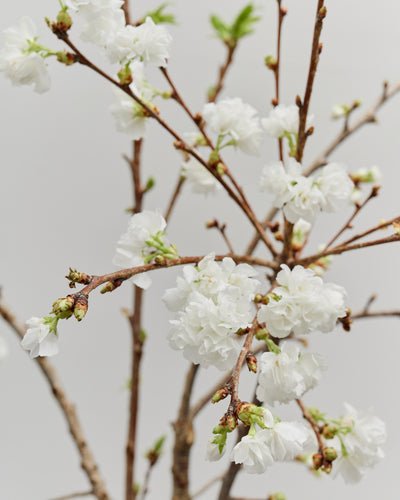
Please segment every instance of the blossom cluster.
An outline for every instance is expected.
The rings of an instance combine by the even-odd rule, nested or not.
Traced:
[[[240,337],[236,333],[239,329],[246,328],[252,320],[254,315],[251,305],[259,284],[255,277],[257,273],[252,267],[246,264],[235,265],[234,261],[230,258],[224,258],[222,263],[215,262],[213,252],[202,259],[197,267],[185,266],[183,270],[183,277],[177,277],[177,287],[166,291],[163,299],[169,310],[176,312],[175,319],[171,320],[172,328],[169,341],[173,348],[182,350],[185,358],[205,368],[212,364],[221,370],[225,370],[233,366],[242,342]]]
[[[281,161],[264,168],[260,184],[262,189],[270,191],[275,195],[274,206],[278,208],[283,208],[283,213],[289,222],[295,223],[301,218],[313,224],[320,211],[332,212],[336,210],[339,201],[348,200],[354,187],[343,165],[335,163],[330,163],[322,169],[320,173],[314,176],[306,177],[302,175],[302,167],[294,158],[289,158],[286,170]]]
[[[282,265],[277,277],[277,281],[280,286],[274,289],[274,294],[270,299],[267,305],[262,305],[258,313],[258,319],[260,323],[265,323],[272,336],[279,338],[287,337],[292,332],[298,335],[306,334],[316,330],[327,333],[333,330],[338,318],[343,318],[346,314],[345,302],[346,293],[343,287],[332,283],[326,283],[310,269],[306,269],[301,266],[296,266],[291,271],[287,265]]]

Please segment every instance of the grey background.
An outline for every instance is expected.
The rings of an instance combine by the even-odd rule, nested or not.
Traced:
[[[116,132],[108,107],[114,101],[109,84],[85,68],[76,66],[67,68],[51,60],[52,91],[40,96],[27,87],[15,87],[0,77],[1,168],[0,197],[1,239],[0,279],[4,298],[21,319],[47,314],[54,300],[70,292],[64,277],[70,265],[90,274],[111,272],[115,244],[128,221],[124,209],[132,204],[131,178],[120,153],[131,151],[128,138]],[[340,478],[315,478],[299,464],[276,465],[263,476],[241,476],[234,488],[235,495],[262,496],[281,489],[289,500],[398,498],[398,451],[400,446],[398,386],[399,320],[391,319],[358,322],[350,332],[310,335],[310,347],[326,355],[330,367],[319,387],[305,396],[305,402],[337,416],[342,410],[341,402],[346,400],[361,410],[371,407],[386,422],[389,436],[385,449],[386,458],[356,486],[345,486]],[[129,330],[120,310],[131,303],[132,287],[127,284],[109,296],[91,295],[89,314],[80,325],[71,320],[60,324],[61,352],[54,360],[68,393],[76,403],[89,441],[114,499],[122,498],[128,393],[121,389],[129,375]],[[88,488],[64,421],[35,364],[24,353],[7,325],[0,323],[0,334],[7,339],[11,356],[0,367],[0,498],[7,500],[43,500]],[[337,0],[327,1],[328,13],[322,37],[324,45],[310,110],[316,115],[316,131],[307,144],[305,163],[309,162],[339,130],[339,125],[328,120],[332,105],[360,98],[366,107],[379,96],[383,79],[393,82],[400,78],[400,66],[396,54],[400,41],[398,26],[400,5],[397,1],[375,2]],[[141,481],[145,468],[144,452],[163,432],[168,434],[165,454],[155,473],[149,500],[169,498],[172,437],[170,425],[174,418],[186,364],[179,352],[172,351],[165,343],[169,315],[160,300],[165,288],[173,286],[179,269],[157,272],[145,304],[145,327],[148,332],[143,372],[137,478]],[[202,109],[205,89],[215,81],[218,66],[224,58],[224,50],[212,36],[207,20],[210,10],[230,18],[245,3],[231,0],[192,2],[176,0],[173,7],[180,25],[171,29],[174,38],[169,66],[170,72],[193,111]],[[360,230],[398,214],[398,139],[400,100],[397,96],[379,114],[379,126],[369,125],[338,149],[332,158],[346,162],[351,170],[377,163],[385,173],[382,193],[357,220],[356,228]],[[229,234],[237,251],[242,251],[253,232],[242,215],[224,193],[206,199],[185,189],[167,231],[171,242],[176,243],[182,256],[226,250],[217,233],[204,230],[204,222],[214,217],[227,222]],[[393,308],[399,305],[398,246],[392,245],[337,257],[326,278],[347,288],[351,308],[359,311],[371,293],[379,292],[376,308]],[[240,96],[266,116],[273,93],[273,77],[262,65],[265,54],[274,53],[276,8],[273,1],[258,2],[263,19],[255,35],[246,39],[238,51],[223,96]],[[285,21],[282,60],[282,102],[290,103],[304,91],[316,1],[288,2],[289,13]],[[144,149],[144,176],[155,175],[158,185],[145,199],[146,208],[165,210],[181,159],[171,146],[171,138],[154,123],[149,125],[149,138]],[[227,152],[226,159],[251,198],[256,213],[263,216],[269,206],[267,196],[259,192],[257,184],[263,164],[277,159],[276,142],[266,139],[260,159]],[[61,48],[42,22],[43,16],[55,17],[59,6],[56,0],[22,1],[0,5],[0,29],[6,28],[23,15],[30,15],[40,27],[42,43]],[[193,492],[225,465],[203,462],[205,444],[225,407],[223,403],[204,410],[196,426],[198,442],[193,451]],[[320,217],[308,250],[310,251],[342,223],[347,212]],[[162,103],[162,114],[181,132],[193,129],[175,103]],[[204,393],[206,386],[221,377],[212,367],[198,376],[194,398]],[[103,67],[108,67],[95,47],[84,46],[75,30],[70,36]],[[275,412],[283,418],[301,418],[296,406],[278,407]],[[132,10],[138,17],[158,2],[134,2]],[[242,399],[250,397],[252,376],[240,386]],[[156,71],[153,81],[166,88]],[[215,488],[201,498],[216,498]]]

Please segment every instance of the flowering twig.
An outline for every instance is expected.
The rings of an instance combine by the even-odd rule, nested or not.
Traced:
[[[75,443],[81,458],[81,466],[85,473],[93,489],[92,494],[99,500],[110,500],[103,480],[98,469],[96,462],[87,442],[74,405],[69,399],[63,389],[56,370],[53,365],[47,358],[41,357],[35,359],[47,381],[58,404],[66,419],[72,439]],[[0,314],[3,318],[12,328],[17,335],[22,339],[26,331],[26,327],[19,321],[0,297]]]
[[[274,105],[277,106],[280,101],[280,73],[281,51],[281,35],[283,20],[287,13],[287,9],[281,6],[281,0],[277,0],[278,10],[278,16],[277,39],[277,52],[276,61],[273,68],[275,80],[275,94]],[[279,157],[282,162],[284,161],[283,152],[283,142],[282,138],[278,138]]]
[[[371,123],[377,123],[376,113],[386,101],[400,91],[400,80],[388,89],[386,81],[383,86],[383,90],[382,94],[379,98],[365,114],[356,122],[352,125],[348,125],[347,129],[341,131],[339,134],[327,147],[312,163],[305,171],[303,175],[309,175],[317,169],[327,163],[329,157],[336,148],[346,139],[356,131],[365,125]]]
[[[179,410],[177,419],[173,425],[175,436],[175,440],[173,452],[173,463],[172,467],[173,481],[173,500],[190,500],[189,489],[189,456],[191,447],[194,439],[193,422],[190,411],[190,396],[192,392],[193,385],[199,365],[191,364],[186,377],[184,388],[181,399],[181,404]]]
[[[215,228],[219,231],[227,246],[231,254],[235,253],[232,245],[229,239],[226,234],[226,223],[220,224],[217,219],[212,220],[214,221],[207,222],[206,226],[208,229]]]
[[[396,222],[400,222],[400,216],[398,216],[388,221],[384,221],[373,227],[361,233],[355,235],[342,243],[342,245],[347,245],[353,242],[381,229],[383,229],[391,225]]]
[[[362,204],[356,204],[353,214],[350,217],[342,227],[332,238],[324,248],[326,250],[339,238],[346,229],[350,229],[352,228],[351,224],[354,219],[358,214],[367,204],[371,199],[377,196],[379,187],[377,186],[373,186],[369,195],[363,202]]]

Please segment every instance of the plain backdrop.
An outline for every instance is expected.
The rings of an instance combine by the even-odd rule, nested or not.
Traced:
[[[126,208],[132,206],[132,190],[129,172],[121,154],[131,152],[129,137],[116,132],[109,106],[114,100],[109,83],[82,66],[67,67],[49,60],[52,83],[51,91],[40,96],[28,87],[13,87],[4,77],[0,78],[1,175],[0,192],[1,247],[0,276],[3,297],[21,320],[49,313],[53,301],[70,293],[65,278],[69,266],[90,274],[103,274],[114,270],[111,262],[117,240],[127,224]],[[398,318],[357,322],[349,334],[340,329],[330,334],[313,334],[309,338],[311,348],[325,355],[330,366],[318,387],[304,397],[306,403],[338,417],[344,400],[363,410],[370,408],[387,423],[386,457],[355,486],[346,486],[341,478],[315,477],[298,463],[275,465],[263,476],[239,475],[232,492],[236,495],[265,497],[275,491],[285,492],[288,500],[347,499],[397,499],[400,439],[399,366],[400,332]],[[89,442],[114,500],[123,499],[124,463],[128,393],[124,388],[130,372],[130,331],[120,309],[132,303],[132,285],[126,284],[110,295],[91,294],[89,312],[83,322],[60,322],[60,354],[53,359],[68,394],[76,404]],[[6,500],[45,500],[89,488],[63,418],[37,366],[21,348],[15,335],[3,321],[0,334],[8,343],[10,355],[0,367],[0,498]],[[400,63],[398,59],[400,3],[395,0],[383,2],[327,0],[328,13],[322,34],[323,48],[311,104],[316,128],[306,147],[305,164],[309,163],[339,131],[341,125],[328,119],[333,104],[362,100],[359,116],[380,96],[384,79],[393,83],[400,78]],[[165,453],[155,469],[148,500],[170,499],[170,461],[173,442],[171,429],[187,364],[180,352],[171,350],[166,343],[169,314],[161,301],[163,290],[174,285],[178,268],[153,273],[153,285],[146,296],[144,322],[148,335],[144,358],[138,444],[137,479],[142,481],[147,464],[142,454],[162,433],[167,435]],[[179,24],[169,29],[174,37],[169,64],[169,72],[192,110],[202,110],[206,89],[215,82],[218,66],[225,58],[225,48],[213,37],[208,18],[211,11],[229,19],[246,3],[237,0],[201,1],[175,0],[169,9],[175,13]],[[382,193],[356,220],[355,229],[359,231],[399,214],[398,199],[399,174],[398,151],[400,96],[393,98],[379,113],[379,124],[366,126],[336,150],[332,158],[346,163],[350,170],[378,164],[384,173]],[[206,231],[204,222],[215,217],[229,225],[227,230],[237,252],[242,252],[253,232],[244,217],[224,193],[206,198],[192,193],[186,185],[167,230],[182,255],[227,251],[217,231]],[[372,294],[377,292],[376,309],[399,308],[399,285],[398,246],[393,244],[336,257],[326,278],[346,287],[349,307],[358,312]],[[268,114],[273,93],[273,77],[263,64],[264,56],[275,52],[276,24],[276,2],[258,0],[260,20],[255,34],[244,39],[236,54],[222,96],[239,97],[257,108],[262,117]],[[290,104],[305,88],[316,0],[287,1],[288,12],[283,30],[281,102]],[[172,139],[155,123],[150,123],[143,153],[144,178],[155,176],[156,186],[145,198],[145,208],[165,210],[179,171],[181,158],[172,146]],[[266,138],[259,159],[228,151],[224,157],[243,186],[260,218],[267,212],[270,199],[257,188],[262,166],[277,159],[276,141]],[[226,466],[226,460],[215,465],[204,461],[205,445],[226,406],[222,403],[204,410],[197,423],[192,472],[193,492]],[[24,15],[31,16],[39,27],[41,43],[56,48],[62,47],[45,26],[44,17],[55,17],[59,8],[57,0],[3,2],[0,8],[0,29],[5,29]],[[345,206],[338,214],[320,216],[308,247],[310,253],[345,221],[351,209]],[[161,113],[181,134],[194,128],[174,102],[160,102]],[[73,27],[71,36],[83,51],[106,70],[112,69],[97,48],[79,41],[79,28]],[[222,375],[212,367],[200,373],[194,391],[194,401]],[[301,419],[298,407],[291,405],[274,409],[281,418]],[[135,19],[159,3],[133,1],[132,13]],[[255,376],[244,375],[240,393],[243,399],[251,397]],[[168,88],[157,71],[151,71],[151,82],[163,89]],[[217,488],[198,498],[216,499]],[[260,245],[257,255],[268,257]]]

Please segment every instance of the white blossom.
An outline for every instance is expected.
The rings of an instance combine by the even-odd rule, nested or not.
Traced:
[[[342,118],[348,115],[350,110],[348,106],[344,104],[339,104],[341,105],[335,105],[332,107],[331,114],[331,118],[333,119],[337,119]]]
[[[185,358],[204,367],[213,365],[222,370],[230,368],[236,360],[238,352],[243,341],[235,333],[238,329],[247,327],[253,318],[251,308],[253,298],[260,283],[253,278],[257,273],[251,266],[244,264],[235,265],[234,261],[229,258],[224,258],[222,263],[215,263],[213,253],[203,258],[196,267],[188,266],[183,267],[183,277],[177,277],[177,287],[166,291],[163,298],[166,305],[170,310],[176,312],[175,319],[170,321],[173,327],[171,331],[169,341],[173,348],[182,350]]]
[[[285,342],[280,346],[281,352],[277,354],[270,352],[263,353],[260,359],[258,367],[259,377],[256,395],[259,401],[268,405],[273,405],[277,402],[283,403],[287,403],[301,396],[316,385],[326,367],[322,357],[316,353],[309,353],[301,354],[299,347],[293,343]]]
[[[354,182],[371,183],[375,185],[380,185],[382,181],[382,172],[378,166],[372,166],[367,168],[365,167],[361,168],[354,172],[352,172],[350,176]]]
[[[295,223],[301,218],[310,223],[314,222],[321,210],[331,212],[337,208],[337,202],[349,198],[353,188],[353,184],[342,165],[335,163],[331,163],[324,167],[317,176],[304,177],[301,173],[301,166],[294,158],[289,158],[286,170],[281,161],[263,168],[260,184],[262,190],[267,190],[275,194],[274,207],[282,208],[285,216],[289,222]]]
[[[45,320],[45,318],[32,317],[27,322],[28,329],[21,342],[21,346],[26,350],[31,352],[29,354],[31,359],[40,356],[52,356],[58,353],[59,349],[57,336],[51,329],[49,325]]]
[[[330,283],[326,283],[310,269],[305,269],[300,265],[291,270],[285,265],[281,265],[281,270],[276,277],[280,286],[274,289],[274,293],[277,297],[276,301],[273,297],[267,305],[261,305],[258,315],[259,323],[266,323],[267,328],[274,337],[282,338],[286,337],[292,332],[299,335],[308,333],[311,331],[318,330],[326,333],[332,331],[338,318],[344,317],[346,314],[344,301],[347,293],[341,286]]]
[[[341,420],[341,426],[350,427],[350,432],[341,434],[343,449],[339,442],[336,447],[339,452],[338,458],[334,463],[334,472],[335,476],[341,474],[346,483],[354,483],[359,481],[368,469],[374,466],[377,462],[385,456],[382,447],[387,437],[385,424],[382,420],[375,416],[368,413],[360,414],[350,405],[345,403],[345,407],[346,413]]]
[[[316,177],[315,181],[323,196],[323,199],[320,204],[321,210],[329,212],[332,212],[336,210],[338,201],[348,199],[353,191],[354,185],[346,171],[343,165],[336,163],[330,163],[322,169],[320,174]]]
[[[239,443],[233,448],[231,455],[231,460],[238,464],[242,464],[247,473],[255,473],[260,474],[264,472],[274,461],[271,451],[267,443],[271,437],[269,429],[266,429],[257,431],[253,434],[249,434],[243,437]]]
[[[64,0],[65,5],[70,8],[76,11],[87,6],[91,6],[100,9],[104,8],[117,9],[121,7],[123,3],[123,0]]]
[[[208,441],[207,445],[206,454],[206,459],[209,461],[218,461],[225,453],[226,449],[225,445],[221,453],[219,449],[219,444],[215,443],[212,441]]]
[[[119,30],[125,26],[125,18],[124,13],[121,8],[97,6],[92,3],[80,7],[80,12],[86,21],[83,26],[81,36],[83,40],[90,42],[100,47],[105,48],[110,44],[114,42],[115,37]]]
[[[227,98],[215,103],[209,103],[204,106],[202,114],[205,121],[218,136],[224,136],[228,135],[234,141],[234,145],[238,147],[247,154],[253,155],[257,155],[262,139],[262,132],[259,119],[256,115],[257,111],[250,105],[243,103],[242,98]]]
[[[154,236],[165,229],[166,223],[163,217],[157,212],[146,210],[133,215],[130,219],[127,231],[121,237],[117,244],[116,254],[113,259],[113,264],[119,268],[124,269],[144,265],[145,250],[149,249],[147,242]],[[134,284],[146,290],[151,285],[151,279],[146,272],[142,274],[134,275],[131,279]]]
[[[262,125],[269,135],[276,138],[282,138],[285,134],[285,133],[297,135],[299,127],[299,108],[295,105],[285,106],[287,105],[280,104],[272,109],[268,117],[261,120]],[[306,130],[310,127],[314,118],[312,114],[307,117]]]
[[[310,427],[306,426],[300,422],[285,422],[283,421],[275,423],[274,427],[267,433],[267,443],[274,461],[289,461],[294,459],[298,455],[304,452],[307,445],[312,440]]]
[[[33,46],[37,37],[37,31],[34,22],[28,17],[24,17],[20,19],[19,24],[8,28],[4,31],[5,45],[0,54],[0,68],[11,81],[13,85],[27,85],[34,84],[34,90],[39,93],[47,91],[50,87],[50,78],[44,58],[40,55],[39,45],[34,50]]]
[[[195,158],[191,157],[189,160],[183,163],[182,168],[183,174],[192,187],[192,191],[196,193],[202,193],[206,195],[210,193],[214,194],[220,190],[221,190],[222,186],[212,174]]]

